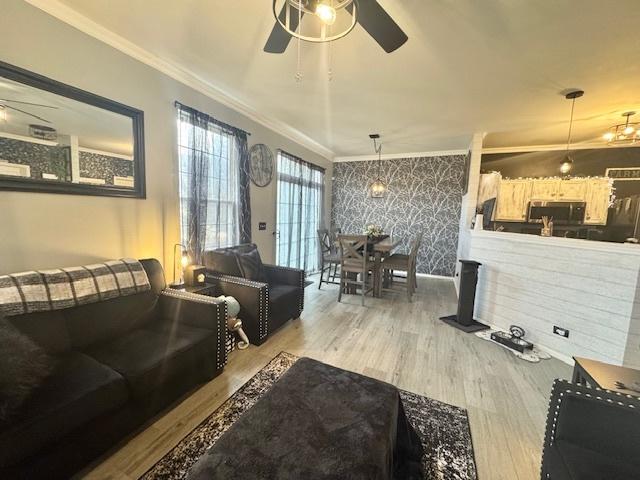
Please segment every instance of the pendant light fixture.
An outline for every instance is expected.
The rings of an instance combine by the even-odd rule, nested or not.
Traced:
[[[631,145],[640,142],[640,123],[636,122],[630,122],[630,117],[636,114],[636,112],[630,111],[622,114],[625,118],[625,122],[611,127],[608,132],[604,134],[603,138],[607,141],[608,145]]]
[[[576,98],[582,97],[584,95],[584,91],[580,90],[575,90],[566,94],[565,98],[572,101],[571,108],[570,121],[567,142],[566,151],[565,156],[560,165],[560,171],[564,176],[568,176],[572,170],[574,164],[573,159],[570,153],[571,140],[573,119],[575,103]]]
[[[377,174],[375,180],[371,183],[370,188],[370,196],[373,198],[383,198],[386,192],[387,188],[386,183],[382,180],[381,173],[381,162],[382,142],[378,145],[377,141],[381,136],[378,134],[370,134],[369,137],[373,140],[374,144],[374,151],[378,154],[377,169]]]

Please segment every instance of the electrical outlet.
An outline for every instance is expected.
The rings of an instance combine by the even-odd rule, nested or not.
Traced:
[[[559,327],[554,325],[553,329],[553,333],[560,336],[567,338],[569,337],[569,330]]]
[[[264,231],[262,230],[266,230],[266,222],[259,222],[259,230]]]

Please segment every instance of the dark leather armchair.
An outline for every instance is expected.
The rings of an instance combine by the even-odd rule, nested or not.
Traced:
[[[239,317],[243,323],[243,328],[252,344],[261,345],[269,335],[289,320],[299,318],[304,307],[304,270],[262,264],[255,244],[248,244],[205,252],[203,262],[207,269],[207,282],[215,285],[220,295],[234,296],[241,306]],[[253,258],[254,263],[251,268],[243,268],[243,262],[248,256]]]
[[[595,389],[557,379],[553,386],[548,414],[542,462],[541,479],[546,480],[626,480],[640,477],[640,398],[606,390]]]

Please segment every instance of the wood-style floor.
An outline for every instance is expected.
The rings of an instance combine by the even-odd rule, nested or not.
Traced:
[[[360,297],[347,295],[338,304],[336,286],[325,286],[319,291],[316,283],[307,288],[306,308],[300,320],[289,322],[262,346],[233,352],[223,374],[192,393],[137,434],[121,444],[84,473],[85,478],[137,479],[244,383],[281,351],[309,357],[389,382],[403,389],[466,408],[469,413],[479,480],[538,480],[541,453],[549,392],[554,378],[570,378],[570,367],[554,359],[535,364],[524,362],[505,350],[473,335],[463,333],[439,321],[438,317],[455,312],[456,298],[453,283],[446,279],[420,278],[417,292],[412,303],[408,304],[404,294],[389,294],[383,299],[367,298],[366,307],[360,307]]]

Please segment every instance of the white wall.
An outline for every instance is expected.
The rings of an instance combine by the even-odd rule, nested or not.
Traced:
[[[123,257],[157,257],[167,265],[171,264],[172,246],[179,240],[176,167],[176,137],[174,100],[180,101],[251,133],[249,144],[265,143],[274,151],[281,148],[327,169],[326,213],[330,212],[332,166],[331,162],[194,90],[57,20],[20,0],[3,0],[0,18],[0,60],[21,67],[142,110],[145,115],[145,132],[147,200],[15,192],[0,192],[0,274],[28,269],[73,265],[101,259]],[[276,216],[276,184],[275,179],[267,188],[251,188],[253,236],[266,263],[274,260],[274,231]],[[267,231],[258,231],[259,221],[267,221]]]
[[[463,196],[462,201],[459,225],[459,230],[457,252],[457,260],[466,259],[475,260],[469,256],[470,254],[470,230],[472,221],[475,215],[479,184],[480,176],[480,166],[482,151],[483,133],[475,133],[470,146],[470,156],[468,178],[468,192]],[[457,261],[454,280],[456,291],[459,289],[459,276],[461,264]]]
[[[636,245],[608,243],[556,237],[550,238],[512,233],[473,231],[470,236],[470,256],[481,263],[475,305],[475,317],[480,321],[507,331],[511,324],[521,325],[527,332],[526,338],[569,363],[572,356],[581,356],[615,364],[640,367],[640,333],[638,318],[638,278],[640,271],[640,250]],[[568,339],[553,333],[553,325],[570,330]]]

